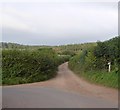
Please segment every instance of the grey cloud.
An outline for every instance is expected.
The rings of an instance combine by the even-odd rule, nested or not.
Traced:
[[[14,22],[14,18],[16,22],[12,24],[9,20],[9,29],[7,26],[3,26],[3,41],[20,43],[21,44],[44,45],[42,44],[49,45],[57,45],[74,43],[93,42],[97,41],[98,40],[106,40],[117,35],[118,34],[117,15],[117,3],[112,3],[114,4],[107,2],[109,3],[94,3],[74,4],[48,4],[11,4],[7,4],[8,10],[10,6],[11,7],[15,10],[11,10],[12,12],[8,14],[9,16],[5,19],[8,20],[10,15],[11,17],[11,21]],[[16,25],[11,27],[10,29],[10,25]],[[14,26],[22,26],[19,28]],[[23,29],[25,28],[26,30]]]

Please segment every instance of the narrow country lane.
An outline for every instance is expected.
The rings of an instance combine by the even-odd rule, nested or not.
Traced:
[[[11,86],[7,86],[3,87],[3,108],[112,108],[117,108],[118,106],[118,91],[114,89],[104,87],[89,83],[76,75],[68,68],[68,64],[67,62],[59,66],[58,71],[58,73],[56,77],[52,79],[47,81],[34,83],[30,84],[26,84]]]

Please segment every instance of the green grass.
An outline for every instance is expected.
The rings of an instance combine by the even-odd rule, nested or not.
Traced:
[[[118,72],[112,71],[112,72],[98,71],[94,71],[96,70],[92,71],[84,71],[84,72],[80,70],[80,68],[75,67],[77,68],[72,68],[69,66],[71,70],[72,70],[79,76],[92,83],[97,84],[108,87],[114,88],[118,88]]]
[[[117,73],[113,71],[114,72],[111,72],[107,73],[109,72],[95,71],[88,71],[90,72],[85,72],[81,75],[88,80],[93,83],[99,84],[110,87],[114,88],[118,88],[118,73]]]

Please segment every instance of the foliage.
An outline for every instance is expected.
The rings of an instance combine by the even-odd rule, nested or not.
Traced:
[[[96,44],[98,44],[94,51],[94,55],[97,57],[98,63],[97,61],[98,66],[96,68],[100,69],[98,68],[103,69],[101,68],[107,69],[108,63],[109,62],[111,62],[112,66],[113,64],[113,69],[115,69],[116,64],[117,66],[117,61],[119,57],[117,56],[119,56],[118,51],[118,44],[119,46],[118,41],[120,39],[119,35],[118,37],[116,37],[107,41],[103,42],[99,42]]]
[[[9,50],[14,49],[28,50],[38,50],[40,48],[50,48],[52,46],[40,45],[41,46],[37,45],[35,46],[29,45],[25,45],[14,43],[12,43],[0,42],[0,48],[5,49],[11,49]]]
[[[62,52],[59,54],[64,55],[70,55],[71,57],[75,55],[75,52],[67,50]]]
[[[34,46],[30,45],[23,45],[15,43],[11,43],[1,42],[0,44],[0,48],[5,49],[11,49],[12,51],[12,49],[27,50],[36,50],[40,49],[38,50],[43,49],[47,49],[52,48],[57,54],[62,55],[68,55],[73,56],[84,50],[89,49],[87,48],[91,48],[97,45],[95,44],[97,43],[89,43],[75,44],[63,45],[57,46],[53,46],[39,45]]]
[[[110,73],[103,71],[96,71],[92,70],[94,71],[87,71],[83,73],[80,73],[80,76],[84,77],[85,79],[90,81],[92,83],[100,84],[106,86],[113,87],[114,88],[118,88],[118,73],[117,73],[114,71],[108,72]]]
[[[69,63],[69,67],[73,70],[89,80],[93,82],[99,83],[107,86],[114,87],[118,87],[118,72],[119,58],[119,51],[118,53],[119,47],[118,41],[120,41],[120,36],[117,37],[116,37],[107,41],[101,42],[97,42],[97,46],[90,48],[92,49],[85,50],[81,52],[77,55],[72,58]],[[111,62],[112,68],[111,67],[111,72],[109,75],[108,70],[108,62]],[[112,80],[116,81],[115,82],[114,85]],[[105,82],[107,76],[108,78],[107,82],[106,80]],[[102,79],[100,78],[103,77]]]
[[[68,56],[68,54],[72,56],[76,55],[77,54],[82,51],[87,50],[85,49],[91,48],[97,45],[95,44],[97,43],[85,43],[81,44],[72,44],[66,45],[56,46],[52,48],[58,53],[61,54],[67,54]]]
[[[94,52],[88,52],[85,58],[85,68],[88,70],[94,70],[96,66],[96,58],[93,53]]]
[[[14,84],[29,83],[33,82],[42,81],[49,79],[55,76],[56,75],[57,67],[57,66],[70,58],[66,57],[61,57],[57,56],[57,54],[51,49],[47,49],[43,48],[45,49],[40,49],[36,51],[20,50],[3,50],[2,53],[3,57],[2,60],[2,78],[3,84]]]

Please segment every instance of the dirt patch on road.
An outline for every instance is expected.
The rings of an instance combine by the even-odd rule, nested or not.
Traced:
[[[68,67],[68,63],[67,62],[63,64],[58,67],[58,73],[56,77],[52,79],[47,81],[34,83],[30,84],[25,84],[21,86],[39,86],[48,87],[52,87],[65,90],[73,92],[75,92],[85,95],[95,96],[96,97],[103,98],[110,101],[117,103],[118,101],[118,91],[115,89],[105,87],[96,85],[94,84],[92,84],[86,81],[79,77],[71,71]],[[16,86],[20,86],[22,85],[18,85]]]

